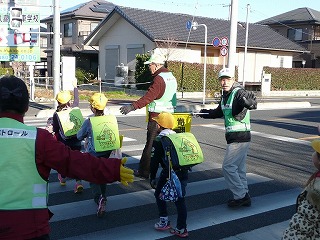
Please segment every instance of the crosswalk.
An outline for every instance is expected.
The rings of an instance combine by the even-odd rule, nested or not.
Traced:
[[[222,173],[221,164],[208,161],[194,167],[190,173],[187,189],[186,201],[188,210],[188,223],[189,239],[253,239],[261,239],[256,235],[261,233],[252,230],[267,227],[271,229],[273,225],[282,223],[273,234],[274,238],[260,238],[270,240],[279,239],[286,223],[294,211],[296,196],[301,192],[301,188],[294,188],[276,183],[276,180],[250,172],[247,174],[249,187],[253,206],[236,209],[229,209],[225,203],[230,197],[230,193],[225,183]],[[74,180],[68,180],[66,186],[60,186],[57,177],[57,172],[53,170],[50,177],[50,185],[49,208],[54,214],[51,220],[51,239],[125,239],[132,240],[137,239],[141,240],[164,239],[175,239],[168,231],[161,232],[153,230],[153,225],[158,219],[154,195],[154,191],[149,185],[149,181],[138,178],[126,188],[119,183],[115,183],[107,185],[107,214],[102,220],[96,217],[96,205],[92,199],[89,183],[83,181],[84,191],[80,194],[73,194]],[[122,151],[128,157],[127,166],[133,168],[137,168],[140,157],[136,152],[142,152],[144,144],[133,139],[124,137]],[[45,126],[45,119],[26,119],[25,124],[41,127]],[[174,204],[169,203],[169,217],[173,226],[176,221],[176,213]],[[271,221],[277,216],[277,222]],[[245,231],[250,235],[242,235]],[[266,189],[261,193],[260,188]]]

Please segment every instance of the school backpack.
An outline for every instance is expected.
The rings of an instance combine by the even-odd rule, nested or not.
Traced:
[[[161,137],[161,141],[166,155],[165,160],[168,161],[168,155],[171,158],[172,166],[174,170],[181,168],[190,168],[193,166],[203,162],[204,160],[203,154],[200,146],[198,142],[193,134],[189,132],[179,133],[171,134]]]
[[[60,126],[61,132],[60,132],[63,138],[67,139],[76,136],[77,133],[80,129],[84,121],[84,119],[80,109],[77,107],[73,107],[75,108],[68,108],[68,109],[57,112],[56,113],[58,117],[58,121]]]

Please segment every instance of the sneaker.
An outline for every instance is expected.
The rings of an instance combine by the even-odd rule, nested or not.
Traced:
[[[105,215],[106,202],[106,198],[105,198],[101,196],[100,196],[98,204],[97,213],[97,217],[101,218],[102,217]]]
[[[82,182],[76,182],[74,189],[74,193],[81,193],[82,192],[84,188],[82,184],[80,183]]]
[[[238,200],[233,199],[229,200],[227,204],[229,206],[227,207],[234,208],[244,206],[248,207],[251,206],[251,199],[249,194],[247,192],[245,196],[245,197],[241,199],[236,199]]]
[[[170,232],[170,233],[180,237],[183,238],[189,237],[188,236],[188,232],[186,228],[179,229],[177,228],[173,228],[175,229],[171,229]]]
[[[170,220],[169,222],[168,217],[160,217],[160,221],[154,225],[155,229],[158,230],[163,231],[171,228],[170,224]]]
[[[60,181],[60,185],[62,186],[66,186],[66,178],[64,178],[60,175],[62,174],[58,174],[58,180]]]

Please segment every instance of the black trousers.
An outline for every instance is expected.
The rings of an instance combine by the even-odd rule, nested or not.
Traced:
[[[139,171],[141,175],[145,176],[149,176],[150,170],[151,153],[153,142],[157,135],[157,123],[154,121],[149,121],[147,127],[147,138],[145,146],[143,150],[141,158],[139,164]]]

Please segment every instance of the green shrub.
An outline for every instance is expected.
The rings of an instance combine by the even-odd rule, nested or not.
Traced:
[[[0,68],[0,76],[5,75],[14,75],[14,72],[12,68]]]
[[[300,90],[320,90],[320,69],[312,68],[278,68],[264,67],[263,69],[267,74],[271,74],[271,91],[279,91]]]
[[[85,70],[80,68],[76,68],[75,74],[78,81],[78,84],[86,84],[88,83],[95,78],[94,74],[92,72],[88,71]]]
[[[177,80],[178,86],[178,91],[191,92],[203,92],[204,74],[204,64],[194,63],[185,63],[170,61],[168,64],[168,70],[172,71]],[[218,80],[218,74],[222,67],[223,66],[219,65],[207,64],[206,69],[206,91],[211,94],[215,92],[220,91],[221,88],[220,83]]]
[[[148,54],[137,54],[136,57],[135,80],[136,78],[136,88],[139,90],[147,90],[149,87],[153,79],[150,71],[147,64],[146,66],[144,63],[144,62],[148,60],[150,57],[150,55]]]

